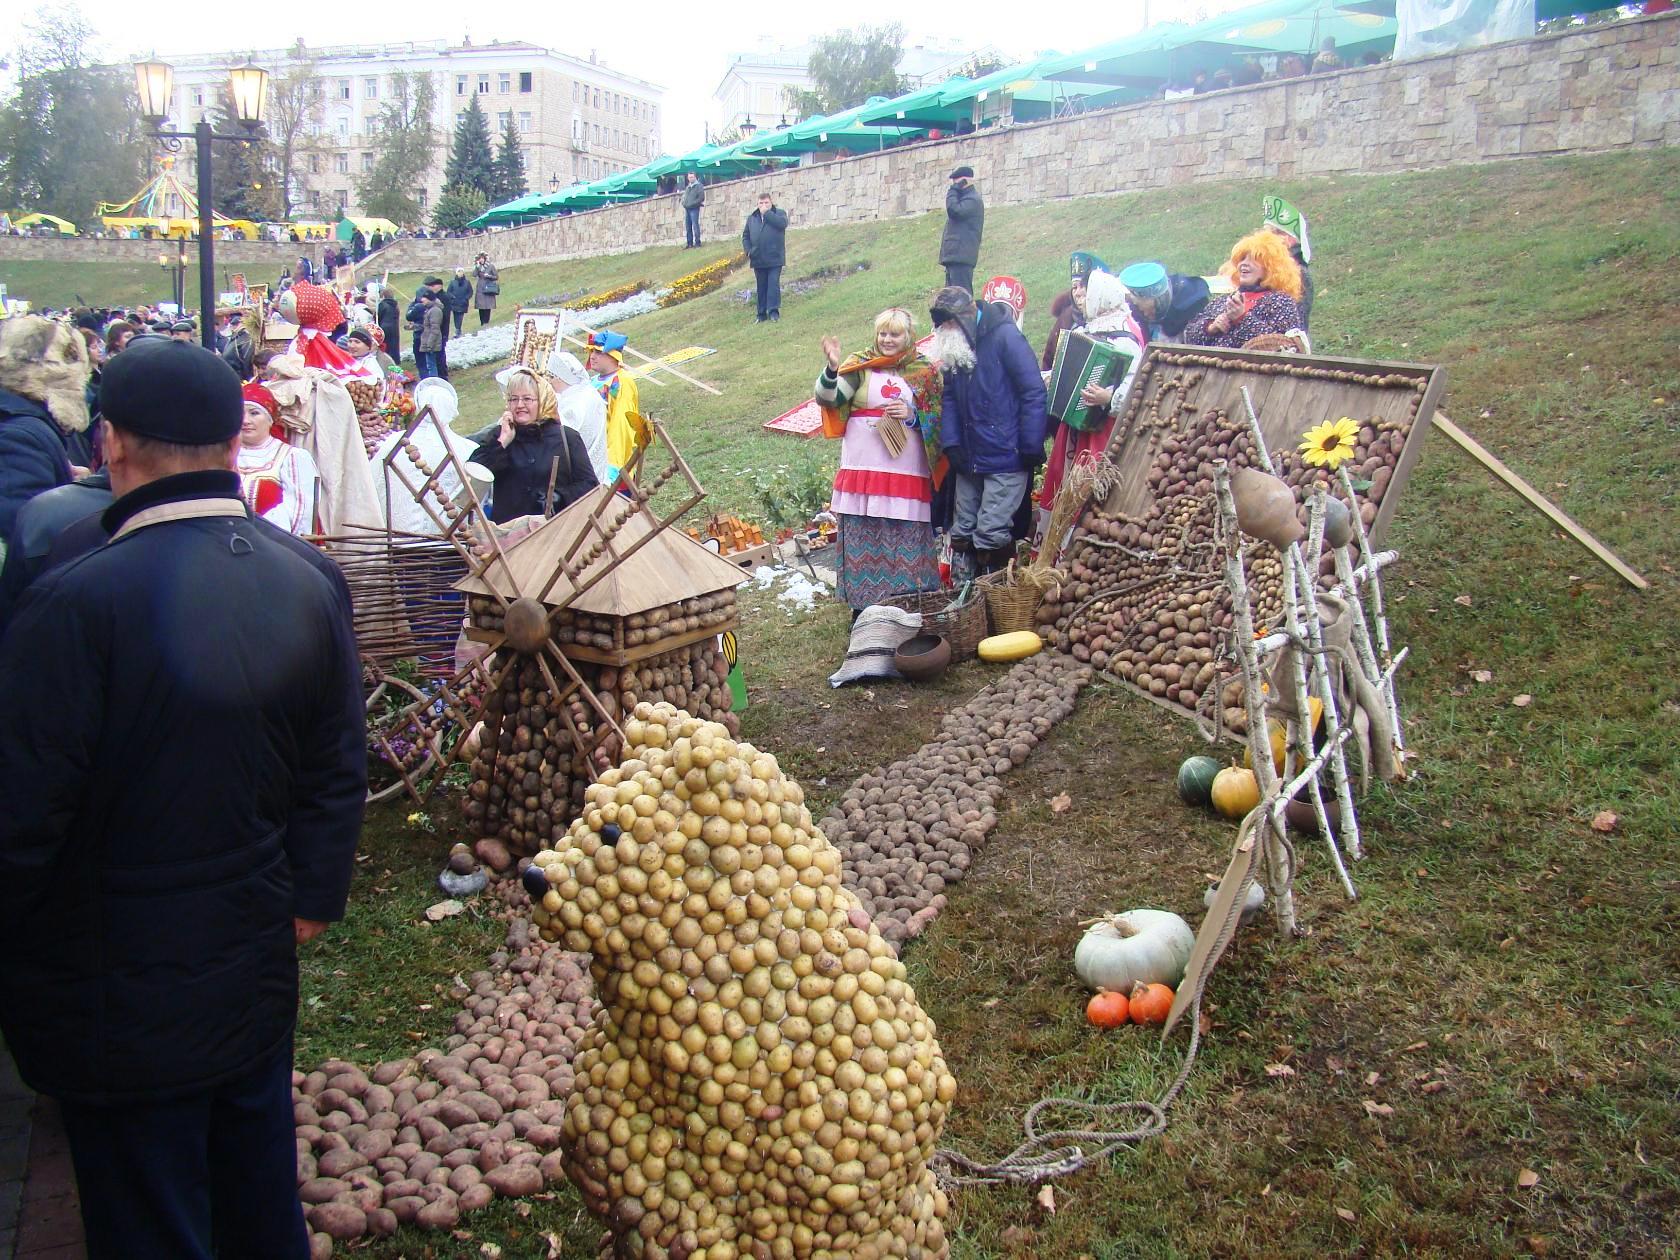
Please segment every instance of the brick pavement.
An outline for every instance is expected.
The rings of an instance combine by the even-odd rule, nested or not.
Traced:
[[[0,1260],[85,1260],[79,1203],[68,1145],[55,1102],[32,1093],[19,1077],[11,1055],[0,1044]]]

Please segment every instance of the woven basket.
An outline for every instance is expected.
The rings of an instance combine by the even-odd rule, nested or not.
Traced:
[[[1036,613],[1043,600],[1046,587],[1033,580],[1011,563],[1009,569],[980,579],[994,635],[1026,630],[1036,630]]]
[[[923,618],[922,628],[925,633],[940,635],[949,643],[953,661],[976,656],[979,642],[987,636],[987,602],[977,587],[971,584],[955,595],[945,590],[914,593],[892,597],[884,602],[894,607],[921,614]]]

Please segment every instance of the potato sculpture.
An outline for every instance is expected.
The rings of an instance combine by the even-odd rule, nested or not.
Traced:
[[[903,967],[840,878],[840,857],[813,823],[798,784],[783,777],[773,756],[731,738],[727,728],[664,705],[638,705],[625,729],[627,759],[588,787],[583,812],[559,849],[539,852],[526,876],[540,935],[589,954],[600,1006],[579,1047],[561,1138],[565,1171],[610,1230],[614,1255],[675,1260],[826,1256],[854,1260],[946,1256],[946,1200],[927,1166],[956,1087]]]

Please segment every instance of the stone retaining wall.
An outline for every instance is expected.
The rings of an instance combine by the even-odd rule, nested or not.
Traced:
[[[0,265],[14,261],[46,261],[70,263],[101,262],[155,265],[160,252],[174,257],[177,245],[174,241],[116,239],[0,236]],[[273,282],[282,267],[295,264],[298,257],[307,255],[318,264],[326,242],[276,244],[262,241],[216,241],[214,250],[217,268],[242,266],[261,269],[249,277],[254,282]],[[197,241],[186,242],[188,265],[197,263]]]
[[[1680,12],[1486,48],[1241,88],[1176,101],[1153,101],[1075,117],[921,144],[710,186],[702,219],[706,237],[736,237],[761,188],[769,188],[797,227],[906,216],[941,207],[949,170],[971,164],[988,205],[1002,206],[1217,180],[1371,174],[1527,157],[1680,145]],[[382,255],[393,271],[439,270],[468,262],[482,248],[500,265],[619,253],[682,240],[682,212],[674,195],[569,216],[465,240],[402,240]]]

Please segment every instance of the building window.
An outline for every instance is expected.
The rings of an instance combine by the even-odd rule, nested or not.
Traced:
[[[310,154],[308,160],[308,169],[311,174],[320,174],[320,162],[319,155],[315,154]]]
[[[602,95],[599,89],[595,89],[593,95],[593,107],[598,110],[602,108]]]
[[[373,100],[378,98],[379,81],[377,77],[365,77],[363,81],[363,93],[364,99]]]
[[[351,83],[350,79],[340,79],[336,81],[336,94],[338,99],[345,100],[350,100],[352,96]]]
[[[361,154],[361,169],[364,174],[372,172],[374,165],[374,155],[368,151]]]
[[[522,93],[530,93],[533,89],[533,73],[528,71],[519,73],[519,91]]]
[[[341,143],[347,141],[349,129],[348,120],[340,117],[335,124],[335,130],[338,138]]]
[[[499,94],[508,94],[511,90],[511,72],[500,72],[498,76],[498,90]]]
[[[421,187],[418,191],[417,196],[418,203],[423,210],[428,205],[428,191],[425,187]]]
[[[488,73],[481,73],[478,77],[478,81],[477,90],[479,94],[488,94],[490,90],[490,78]]]
[[[334,154],[334,167],[335,173],[346,174],[349,170],[349,162],[348,155],[343,153]]]
[[[533,121],[533,116],[531,112],[527,111],[521,111],[518,115],[518,131],[522,134],[528,133],[531,129]]]
[[[379,130],[379,119],[376,117],[368,117],[364,122],[364,134],[370,138],[377,137]]]
[[[456,95],[465,95],[467,91],[468,76],[459,73],[456,77]]]
[[[579,103],[581,92],[580,84],[575,81],[572,84],[572,91],[574,103]]]
[[[195,85],[192,89],[192,102],[194,106],[201,107],[204,105],[204,88],[200,85]]]
[[[349,199],[348,190],[344,189],[340,189],[336,191],[337,206],[341,211],[347,209]]]

